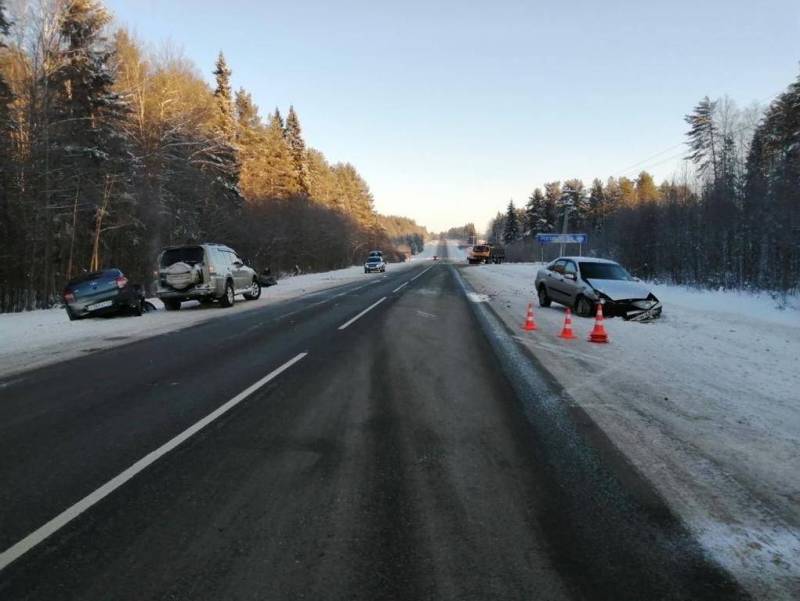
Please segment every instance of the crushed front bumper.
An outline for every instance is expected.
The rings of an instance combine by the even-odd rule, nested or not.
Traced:
[[[603,312],[606,317],[621,317],[628,321],[648,321],[656,319],[660,317],[662,313],[662,305],[659,301],[647,308],[639,307],[635,304],[647,299],[637,300],[630,300],[616,301],[605,299],[603,306]]]

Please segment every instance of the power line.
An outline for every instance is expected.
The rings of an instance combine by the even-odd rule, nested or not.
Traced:
[[[619,177],[624,176],[635,170],[640,171],[650,169],[680,157],[683,153],[678,154],[659,161],[650,165],[651,161],[677,148],[684,146],[687,142],[681,142],[660,151],[617,172],[615,177]],[[773,101],[786,90],[784,90],[771,94],[764,98],[755,102],[760,105],[768,105]],[[746,124],[728,133],[732,134],[736,134],[746,130],[755,128],[758,124]]]

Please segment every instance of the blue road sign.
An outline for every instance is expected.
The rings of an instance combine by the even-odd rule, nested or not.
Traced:
[[[542,234],[540,233],[535,236],[540,245],[549,244],[586,244],[588,241],[588,234],[581,233],[567,234]]]

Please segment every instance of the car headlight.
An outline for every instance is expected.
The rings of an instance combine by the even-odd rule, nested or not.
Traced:
[[[634,307],[645,310],[652,308],[657,302],[653,300],[637,300],[632,303]]]

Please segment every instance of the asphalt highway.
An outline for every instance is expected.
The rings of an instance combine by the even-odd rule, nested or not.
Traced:
[[[206,321],[195,326],[27,372],[0,383],[0,600],[232,600],[613,599],[746,599],[734,582],[707,559],[644,481],[611,452],[596,453],[597,470],[614,474],[600,495],[582,470],[567,470],[557,433],[545,437],[531,420],[460,284],[455,267],[444,260],[379,274],[305,298]],[[604,447],[608,442],[589,432],[583,445]]]

